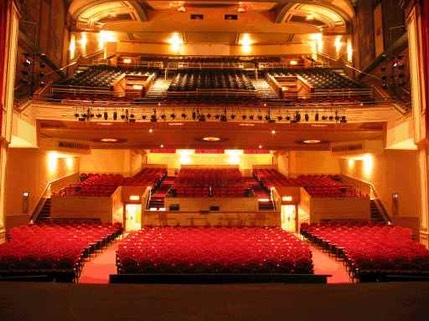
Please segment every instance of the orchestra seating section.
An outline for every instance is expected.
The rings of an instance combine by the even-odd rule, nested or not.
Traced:
[[[171,196],[182,197],[250,197],[252,194],[251,189],[256,182],[243,178],[237,167],[233,169],[181,169],[169,193]]]
[[[353,186],[346,185],[341,182],[341,177],[337,175],[300,175],[296,177],[287,177],[280,173],[274,169],[254,169],[253,172],[254,177],[264,186],[269,190],[272,187],[304,187],[310,196],[320,198],[329,197],[333,197],[337,198],[342,197],[358,198],[363,197],[367,197],[367,195],[362,195],[360,191],[356,190]]]
[[[53,194],[56,196],[111,196],[116,189],[120,186],[151,186],[152,188],[158,186],[162,181],[166,174],[166,170],[159,168],[145,168],[132,177],[125,177],[119,174],[81,174],[79,183],[69,185],[69,186],[62,189],[56,193]]]
[[[363,282],[397,281],[401,280],[424,279],[429,279],[429,252],[423,245],[412,239],[412,233],[410,229],[397,226],[362,223],[350,223],[329,222],[309,225],[305,223],[301,225],[301,234],[307,238],[343,260],[350,273],[351,277]]]
[[[0,245],[0,279],[41,280],[48,281],[71,282],[78,280],[85,259],[92,253],[106,246],[123,232],[119,225],[102,225],[98,223],[83,222],[79,223],[63,223],[46,223],[34,225],[28,225],[12,228],[8,234],[8,241]]]
[[[291,234],[278,228],[224,228],[220,227],[202,228],[168,227],[152,227],[143,229],[130,235],[122,241],[117,252],[117,264],[118,274],[265,274],[275,274],[279,273],[292,274],[313,274],[313,268],[311,252],[307,245]]]

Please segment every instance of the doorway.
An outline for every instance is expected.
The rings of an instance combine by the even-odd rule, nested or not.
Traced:
[[[125,204],[125,230],[128,231],[133,231],[140,230],[141,228],[142,204]]]
[[[297,228],[296,220],[297,216],[296,215],[296,205],[282,205],[281,208],[281,225],[282,229],[286,230],[286,231],[294,233],[297,231],[296,226]]]

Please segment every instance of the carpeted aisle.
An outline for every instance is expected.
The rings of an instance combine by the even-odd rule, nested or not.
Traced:
[[[116,251],[119,245],[120,241],[119,239],[108,246],[108,248],[103,250],[102,253],[97,254],[97,256],[93,257],[87,262],[84,265],[81,275],[79,279],[79,283],[105,284],[109,284],[109,274],[116,274]]]

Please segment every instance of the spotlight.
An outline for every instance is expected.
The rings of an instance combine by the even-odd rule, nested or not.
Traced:
[[[130,119],[134,119],[135,117],[135,116],[132,112],[129,116]]]
[[[285,117],[286,121],[290,121],[291,119],[292,118],[288,115]]]
[[[347,119],[345,115],[343,116],[341,116],[340,122],[343,123],[347,123]]]
[[[142,120],[146,120],[147,119],[147,115],[142,115]]]
[[[28,67],[32,64],[31,60],[27,58],[27,60],[26,58],[23,62],[24,67]]]
[[[211,114],[209,114],[211,113],[207,114],[206,118],[209,119],[211,118]]]
[[[316,120],[314,121],[319,121],[319,113],[316,113],[314,119]]]
[[[182,113],[181,116],[184,120],[187,116],[185,113]]]
[[[266,121],[270,121],[271,120],[270,115],[266,114],[268,115],[265,115],[265,119]]]
[[[295,119],[293,119],[297,122],[300,122],[301,120],[301,114],[297,111],[295,114]]]
[[[323,122],[324,121],[325,121],[329,118],[325,115],[324,115],[321,117]]]
[[[220,115],[218,114],[216,114],[215,116],[215,120],[216,118],[217,120],[220,119]]]
[[[108,113],[106,112],[104,112],[103,115],[104,120],[107,120],[108,118]]]
[[[150,121],[153,122],[157,122],[157,118],[156,115],[151,115],[151,117]]]
[[[204,114],[201,114],[200,116],[199,114],[198,121],[205,121],[206,119],[205,115]]]
[[[80,114],[79,116],[79,113],[75,113],[74,116],[75,118],[79,118]]]
[[[329,116],[329,120],[332,121],[334,120],[334,116],[330,115],[332,116]]]
[[[309,120],[309,115],[307,112],[304,116],[305,121],[308,122]]]
[[[170,115],[171,119],[175,119],[176,117],[177,116],[173,113],[171,114]]]
[[[249,118],[250,120],[254,120],[254,115],[250,115]]]
[[[117,111],[113,112],[113,120],[117,120],[118,116],[117,112],[115,112]]]
[[[247,116],[246,115],[242,115],[242,119],[245,120],[247,119]]]
[[[263,116],[262,115],[258,115],[258,120],[262,120],[263,118]]]
[[[235,114],[231,114],[230,117],[233,121],[236,117],[236,115]]]
[[[226,115],[221,115],[220,118],[221,123],[222,122],[226,122],[227,120],[227,119]]]
[[[279,121],[283,120],[283,117],[282,116],[278,116],[277,119]]]
[[[164,114],[162,114],[161,117],[162,120],[165,120],[166,119],[166,115]]]
[[[124,120],[126,116],[125,114],[121,114],[120,117],[120,118]]]
[[[192,114],[192,118],[194,121],[197,117],[197,115],[195,111],[193,111]]]
[[[101,113],[97,113],[96,116],[97,118],[101,118],[102,116],[102,114]]]

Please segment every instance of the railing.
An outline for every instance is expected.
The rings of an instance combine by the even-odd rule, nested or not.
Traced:
[[[346,175],[342,175],[343,178],[350,184],[360,191],[365,192],[367,191],[367,193],[371,199],[375,201],[375,203],[385,222],[390,223],[391,221],[385,205],[379,195],[373,183],[366,181],[356,179],[352,177]]]
[[[59,190],[65,186],[69,185],[69,180],[73,180],[73,178],[75,175],[77,180],[78,175],[77,173],[73,173],[75,174],[68,175],[53,181],[48,182],[43,190],[35,207],[32,212],[31,216],[30,217],[30,222],[34,223],[37,219],[38,216],[46,201],[51,195],[51,194],[57,190]]]

